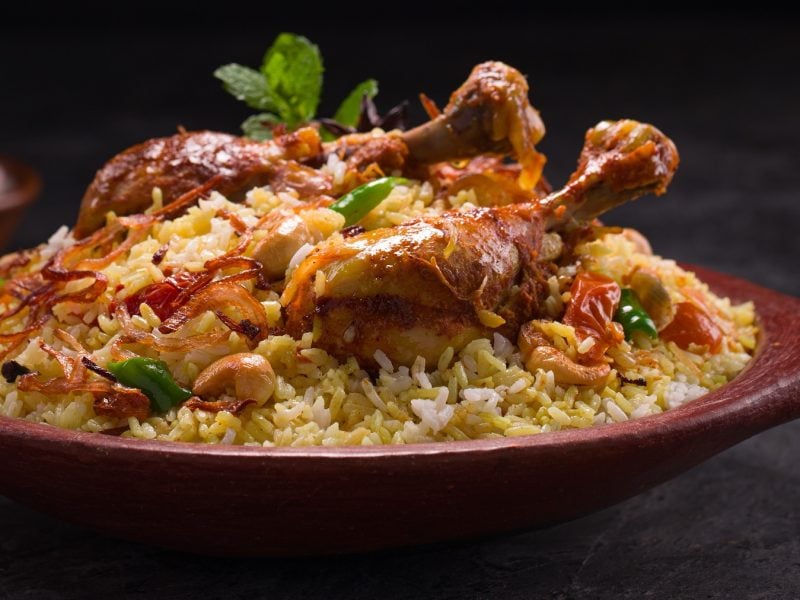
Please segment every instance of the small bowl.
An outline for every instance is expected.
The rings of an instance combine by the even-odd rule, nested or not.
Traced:
[[[477,536],[549,525],[599,510],[667,480],[760,431],[800,417],[800,300],[731,277],[689,266],[717,292],[738,301],[754,300],[761,330],[757,352],[746,369],[729,384],[667,413],[606,426],[523,437],[391,446],[280,448],[213,446],[137,440],[65,430],[20,419],[0,418],[0,494],[48,513],[110,535],[195,553],[222,555],[306,555],[364,551]]]
[[[8,244],[26,208],[36,200],[41,189],[41,181],[39,175],[30,167],[16,160],[6,156],[0,156],[0,251]]]

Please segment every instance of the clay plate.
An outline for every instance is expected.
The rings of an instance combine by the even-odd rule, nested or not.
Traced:
[[[24,504],[114,536],[197,553],[228,555],[304,555],[361,551],[432,542],[549,525],[607,507],[674,476],[749,436],[800,416],[800,300],[721,274],[689,266],[716,291],[737,301],[754,299],[762,330],[757,355],[746,370],[730,384],[680,408],[660,415],[598,428],[516,438],[389,447],[293,448],[274,449],[208,446],[131,440],[71,431],[0,417],[0,493]]]
[[[37,197],[41,188],[41,182],[39,177],[30,167],[8,157],[0,156],[0,251],[8,243],[25,210]]]

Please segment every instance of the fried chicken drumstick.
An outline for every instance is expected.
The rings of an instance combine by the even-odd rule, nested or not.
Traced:
[[[523,323],[541,314],[552,257],[542,256],[545,232],[562,228],[571,221],[588,221],[609,209],[647,193],[663,194],[677,167],[678,155],[674,144],[655,127],[629,120],[602,122],[587,132],[578,167],[564,188],[540,201],[446,213],[438,217],[411,221],[397,227],[374,230],[348,238],[336,237],[319,244],[296,270],[281,298],[287,313],[287,330],[295,337],[314,330],[315,344],[341,358],[355,356],[363,365],[374,365],[373,353],[381,349],[394,363],[410,365],[418,354],[433,363],[449,345],[457,351],[471,341],[498,331],[513,339]]]
[[[376,137],[369,134],[353,134],[323,145],[317,131],[309,127],[281,136],[270,142],[259,142],[222,133],[207,131],[183,133],[147,141],[127,149],[110,160],[97,174],[83,196],[75,231],[76,237],[84,237],[103,225],[110,210],[119,216],[143,211],[152,204],[154,186],[162,190],[165,204],[217,177],[219,182],[215,189],[232,200],[241,200],[246,192],[255,186],[270,185],[274,191],[296,190],[302,200],[332,192],[331,179],[307,163],[322,162],[329,153],[337,153],[348,160],[348,165],[358,170],[375,163],[385,171],[401,170],[407,162],[422,165],[475,156],[486,152],[515,153],[522,167],[520,183],[524,189],[532,190],[540,180],[544,156],[535,151],[535,144],[544,136],[544,126],[527,99],[528,87],[523,76],[516,70],[500,62],[487,62],[475,67],[467,80],[452,96],[448,105],[439,117],[412,130]]]
[[[365,365],[374,364],[373,354],[380,349],[395,362],[409,365],[419,354],[432,362],[450,345],[457,351],[472,340],[498,331],[513,339],[523,323],[542,315],[548,277],[552,274],[557,256],[547,242],[549,234],[577,221],[588,221],[609,209],[647,193],[663,194],[679,162],[674,144],[653,126],[630,121],[603,122],[588,131],[578,167],[564,188],[545,197],[546,184],[540,176],[545,159],[534,147],[544,134],[544,126],[528,99],[528,84],[518,71],[497,61],[478,64],[438,117],[410,131],[381,134],[352,134],[323,145],[316,128],[306,127],[264,143],[212,132],[185,133],[140,144],[113,158],[99,173],[84,195],[75,235],[86,235],[102,225],[109,210],[120,215],[145,210],[152,202],[152,187],[160,187],[166,202],[214,179],[216,190],[236,201],[255,185],[269,185],[273,191],[294,190],[302,201],[340,195],[373,176],[369,172],[419,171],[448,160],[511,154],[518,161],[516,176],[500,183],[514,187],[511,204],[447,213],[349,237],[335,236],[319,243],[288,279],[283,292],[287,332],[296,337],[313,330],[316,344],[340,358],[354,356]],[[323,164],[332,152],[347,163],[348,183],[335,185],[329,172],[311,167]],[[268,266],[276,279],[284,272],[285,261]],[[488,173],[495,177],[503,165],[496,161]],[[490,189],[499,182],[487,179]]]

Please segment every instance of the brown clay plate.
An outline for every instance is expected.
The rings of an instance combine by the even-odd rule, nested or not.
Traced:
[[[730,384],[668,413],[604,427],[517,438],[386,447],[300,448],[275,449],[210,446],[131,440],[71,431],[0,417],[0,493],[27,505],[114,536],[192,552],[226,555],[302,555],[362,551],[439,541],[549,525],[604,508],[666,480],[758,432],[800,416],[800,300],[722,274],[689,266],[718,293],[737,301],[754,300],[761,328],[758,352],[748,368]]]
[[[41,182],[39,176],[29,167],[10,157],[0,156],[0,250],[4,247],[11,237],[26,207],[34,201],[38,195],[41,188]]]

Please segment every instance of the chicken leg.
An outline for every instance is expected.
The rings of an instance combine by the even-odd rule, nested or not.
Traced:
[[[620,204],[648,193],[663,194],[677,167],[678,155],[674,144],[655,127],[633,121],[602,122],[588,131],[577,169],[563,189],[537,202],[450,212],[434,218],[418,219],[394,228],[378,229],[348,238],[336,237],[319,244],[297,268],[282,295],[288,332],[296,337],[313,330],[316,344],[340,358],[355,356],[363,366],[374,366],[374,351],[381,350],[397,364],[410,365],[419,354],[432,363],[449,345],[458,350],[472,340],[498,331],[514,339],[521,324],[540,315],[551,265],[538,260],[545,231],[564,227],[573,220],[588,220]]]
[[[538,113],[528,101],[528,85],[523,75],[517,70],[501,62],[491,61],[477,65],[468,78],[453,94],[443,113],[429,122],[401,134],[408,148],[410,160],[426,164],[473,157],[485,153],[513,153],[523,167],[519,183],[523,189],[533,190],[540,178],[545,161],[545,156],[536,151],[535,146],[545,134],[545,128]]]
[[[488,62],[476,66],[469,78],[453,95],[443,114],[431,121],[405,133],[391,132],[385,135],[353,134],[323,145],[316,129],[305,127],[265,142],[209,131],[190,132],[146,141],[121,152],[99,170],[83,197],[74,233],[78,237],[86,236],[102,226],[109,211],[122,215],[143,211],[152,204],[153,187],[161,189],[168,202],[216,177],[219,182],[215,189],[232,200],[241,200],[247,191],[256,186],[269,185],[276,191],[295,190],[303,200],[331,193],[332,183],[326,174],[307,165],[334,153],[348,158],[348,168],[360,171],[375,162],[385,171],[403,170],[407,163],[422,164],[472,157],[485,152],[515,152],[523,168],[519,183],[526,190],[533,190],[540,177],[545,158],[534,149],[544,133],[544,126],[527,99],[528,88],[525,79],[517,70],[498,62]]]

